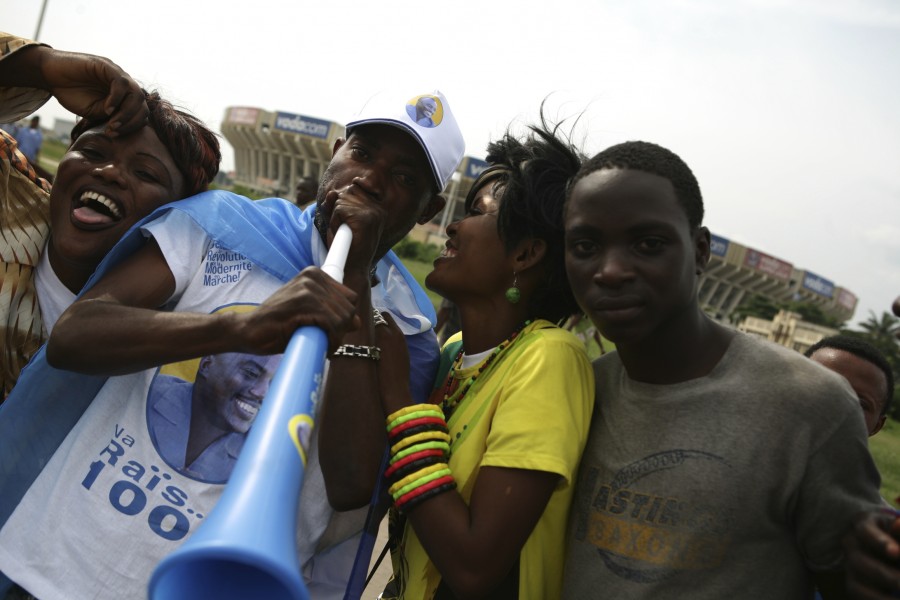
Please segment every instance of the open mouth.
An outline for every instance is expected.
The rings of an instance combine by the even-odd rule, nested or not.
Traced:
[[[118,203],[112,199],[100,193],[93,191],[84,191],[78,199],[78,206],[73,210],[73,215],[76,220],[84,224],[95,225],[111,224],[120,221],[123,217],[123,213]]]
[[[244,419],[249,421],[255,418],[260,408],[259,403],[253,403],[238,399],[235,402],[238,409]]]
[[[451,258],[457,255],[457,249],[453,246],[448,243],[442,251],[440,252],[439,257],[444,258]]]

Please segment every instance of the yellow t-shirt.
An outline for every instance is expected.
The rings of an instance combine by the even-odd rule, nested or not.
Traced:
[[[594,399],[593,372],[582,345],[572,334],[545,321],[536,321],[522,330],[517,339],[484,375],[478,377],[448,421],[451,438],[451,456],[449,464],[460,493],[466,502],[470,500],[479,469],[482,465],[551,472],[560,475],[560,481],[543,513],[520,553],[519,574],[519,599],[550,600],[560,597],[564,561],[566,526],[578,464],[586,441]],[[440,582],[440,575],[422,547],[411,526],[407,522],[402,545],[407,572],[404,597],[410,599],[431,598]],[[468,379],[480,365],[454,373],[458,379]]]

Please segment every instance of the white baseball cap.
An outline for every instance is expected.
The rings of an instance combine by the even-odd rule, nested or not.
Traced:
[[[370,99],[362,109],[346,126],[348,137],[354,128],[363,124],[378,123],[393,125],[410,133],[423,148],[429,161],[439,192],[444,189],[463,158],[465,146],[463,137],[444,95],[437,90],[432,93],[405,97],[388,94],[380,94]]]

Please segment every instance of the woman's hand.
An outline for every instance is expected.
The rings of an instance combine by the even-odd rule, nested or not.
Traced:
[[[404,335],[389,314],[385,312],[382,314],[385,324],[375,326],[375,345],[381,349],[381,358],[378,364],[378,374],[380,394],[386,415],[394,412],[413,403],[409,389],[409,356]]]
[[[148,109],[141,86],[116,64],[106,58],[88,54],[61,51],[49,47],[36,45],[22,48],[0,61],[0,85],[43,89],[49,92],[68,110],[80,116],[97,121],[108,121],[107,134],[113,137],[126,134],[138,129],[146,123]]]

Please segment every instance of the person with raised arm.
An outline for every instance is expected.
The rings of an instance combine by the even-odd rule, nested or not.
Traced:
[[[316,204],[301,212],[290,200],[252,201],[220,189],[160,208],[137,225],[107,257],[93,281],[57,323],[46,348],[26,370],[0,414],[0,446],[17,447],[21,456],[0,479],[0,570],[40,598],[76,597],[115,598],[143,596],[153,567],[183,542],[215,505],[225,484],[205,481],[183,472],[181,459],[168,462],[155,445],[148,427],[148,397],[154,382],[165,376],[162,366],[225,353],[278,355],[299,326],[314,325],[328,332],[330,356],[318,427],[313,430],[298,513],[298,566],[314,599],[343,598],[377,477],[382,452],[349,461],[354,444],[329,445],[330,430],[353,431],[367,409],[380,414],[376,366],[379,353],[374,341],[375,308],[404,322],[412,390],[423,396],[430,388],[438,361],[433,306],[390,249],[418,222],[428,221],[444,204],[440,192],[459,164],[465,146],[445,97],[437,91],[430,96],[442,107],[440,123],[426,130],[407,117],[408,96],[384,95],[369,102],[333,146],[333,157],[321,181]],[[338,284],[320,269],[338,226],[347,223],[354,236],[344,269],[344,284]],[[44,408],[48,421],[35,422],[35,404]],[[360,427],[353,436],[361,442],[372,428]]]
[[[73,130],[71,144],[60,162],[53,188],[17,150],[14,138],[0,131],[0,336],[4,340],[0,357],[0,401],[8,395],[21,371],[47,337],[61,313],[70,305],[108,251],[133,224],[163,204],[204,191],[217,172],[221,156],[217,137],[196,118],[175,108],[156,92],[147,92],[117,65],[103,57],[60,50],[0,32],[0,121],[12,120],[35,110],[52,97],[81,118]]]
[[[465,201],[465,217],[447,226],[448,240],[425,284],[457,305],[462,332],[451,337],[442,350],[442,366],[429,403],[417,402],[406,385],[402,337],[383,327],[376,328],[385,338],[379,374],[391,458],[385,472],[392,503],[393,590],[399,598],[475,598],[552,600],[559,597],[562,581],[565,529],[577,466],[586,438],[593,401],[593,381],[583,344],[559,326],[577,310],[563,267],[562,217],[567,185],[580,166],[580,154],[557,130],[542,123],[521,139],[509,134],[488,146],[487,167],[473,185]]]

